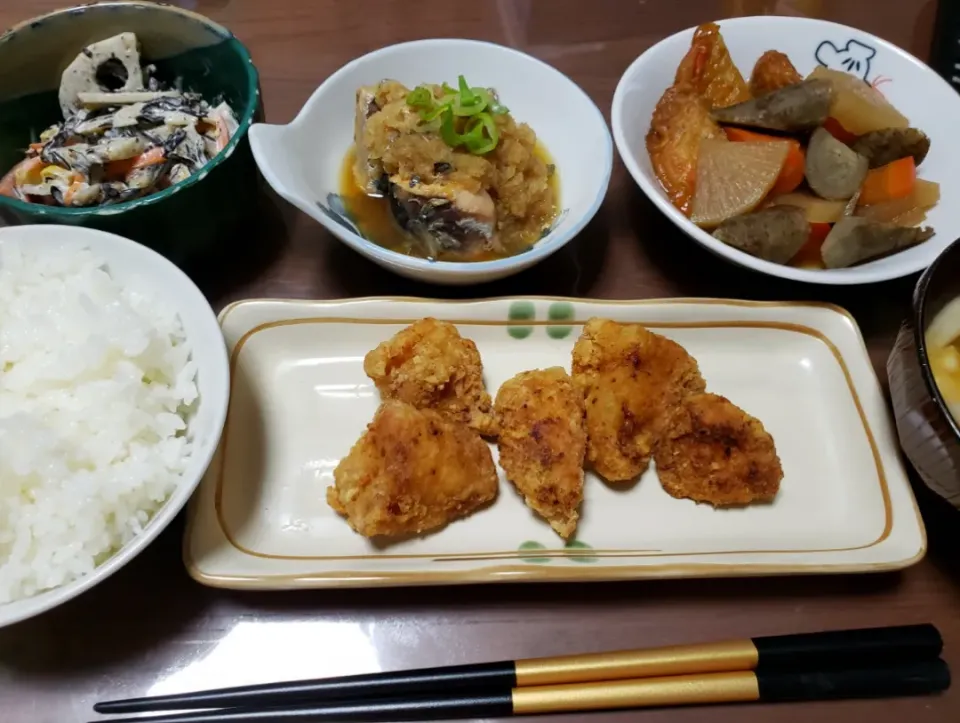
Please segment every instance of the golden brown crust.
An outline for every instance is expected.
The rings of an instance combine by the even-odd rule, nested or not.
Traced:
[[[563,368],[554,367],[548,369],[523,372],[504,383],[496,394],[495,409],[500,427],[499,446],[499,460],[508,478],[516,487],[529,507],[545,518],[561,537],[568,539],[575,533],[583,494],[583,465],[586,442],[583,397]]]
[[[732,59],[723,39],[719,26],[714,23],[706,23],[696,29],[688,52],[681,61],[675,76],[675,85],[686,85],[691,87],[700,95],[706,99],[712,108],[727,107],[750,99],[750,93],[747,84]]]
[[[695,187],[697,162],[701,142],[705,139],[724,139],[725,135],[719,125],[711,118],[708,104],[692,88],[674,86],[666,90],[655,108],[645,142],[655,174],[673,204],[688,216]]]
[[[658,476],[664,489],[675,498],[687,498],[717,506],[745,505],[754,502],[770,502],[776,497],[783,474],[773,439],[760,422],[721,396],[706,393],[687,396],[671,418],[670,427],[655,452]]]
[[[750,80],[750,90],[754,97],[760,96],[788,86],[800,83],[803,79],[792,63],[787,55],[775,50],[767,50],[758,60],[753,69]]]
[[[468,515],[498,496],[498,477],[488,445],[471,429],[433,410],[419,410],[404,402],[389,400],[383,403],[364,433],[334,471],[335,485],[327,489],[327,501],[334,510],[343,515],[354,530],[367,537],[419,534],[441,527],[454,520]]]
[[[455,325],[432,318],[426,318],[413,323],[368,353],[364,361],[364,371],[375,383],[383,399],[398,399],[421,409],[433,409],[467,425],[483,435],[496,435],[496,428],[491,399],[483,384],[481,359],[474,341],[461,337]]]
[[[584,395],[588,438],[586,459],[600,475],[612,482],[633,480],[647,468],[653,449],[660,437],[671,412],[687,394],[704,391],[705,385],[696,361],[680,345],[637,324],[623,324],[603,319],[590,319],[573,349],[573,380]]]

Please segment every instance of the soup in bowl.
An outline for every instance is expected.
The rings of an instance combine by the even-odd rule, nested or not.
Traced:
[[[956,240],[943,251],[920,278],[915,289],[912,315],[903,325],[887,363],[890,389],[901,447],[926,485],[956,506],[960,508],[960,240]]]

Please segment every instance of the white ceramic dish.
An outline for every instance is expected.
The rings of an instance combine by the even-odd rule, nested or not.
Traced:
[[[829,284],[862,284],[902,277],[926,268],[949,243],[960,236],[960,208],[950,201],[960,195],[960,144],[957,140],[953,119],[960,116],[960,95],[928,66],[903,50],[864,31],[821,20],[790,17],[760,16],[719,21],[722,33],[733,60],[747,78],[760,55],[770,48],[786,53],[802,75],[808,75],[818,64],[857,74],[881,90],[891,103],[931,138],[931,152],[917,171],[922,178],[941,183],[941,201],[929,214],[925,224],[937,230],[933,238],[919,246],[852,268],[829,270],[800,269],[761,260],[720,242],[691,222],[669,202],[653,172],[644,143],[653,111],[664,90],[672,85],[677,66],[689,48],[694,29],[688,29],[662,40],[638,57],[623,74],[614,95],[611,117],[615,142],[626,167],[642,190],[672,222],[698,243],[722,257],[765,274],[806,282]]]
[[[184,554],[191,576],[207,585],[237,588],[355,587],[530,580],[583,580],[892,570],[918,562],[925,550],[924,530],[899,455],[887,407],[855,322],[844,311],[828,306],[704,300],[613,302],[555,299],[506,299],[464,303],[409,300],[372,299],[342,302],[248,301],[228,307],[219,318],[232,355],[233,383],[230,411],[220,449],[191,504]],[[380,547],[354,533],[324,502],[334,468],[363,430],[378,406],[378,394],[362,369],[363,354],[410,322],[428,315],[455,321],[463,334],[478,343],[490,392],[521,369],[568,364],[581,322],[594,315],[643,323],[683,343],[698,359],[709,389],[725,395],[762,420],[775,439],[786,475],[775,504],[723,511],[668,497],[650,470],[630,492],[613,491],[588,472],[578,542],[567,548],[543,521],[532,515],[509,484],[502,480],[500,498],[489,508],[423,538]]]
[[[540,262],[568,243],[595,215],[607,191],[612,165],[612,143],[607,125],[599,109],[581,89],[562,73],[541,61],[513,49],[486,42],[458,39],[419,40],[383,48],[353,60],[324,81],[289,125],[254,124],[249,135],[253,152],[262,174],[278,194],[323,225],[331,233],[370,260],[398,274],[423,281],[444,284],[471,284],[507,277]],[[364,238],[350,219],[339,196],[340,168],[353,140],[355,97],[357,88],[391,78],[413,87],[423,82],[453,82],[462,73],[472,85],[495,88],[515,119],[530,125],[553,158],[560,177],[561,214],[551,231],[530,251],[502,260],[469,263],[433,262],[390,251]]]
[[[192,357],[198,365],[197,380],[200,398],[196,411],[189,421],[190,431],[195,437],[194,455],[176,490],[141,533],[91,573],[68,584],[22,600],[0,605],[0,627],[29,618],[62,604],[103,581],[140,553],[174,518],[192,494],[210,462],[220,438],[229,400],[229,370],[227,353],[215,314],[200,291],[184,273],[168,260],[146,247],[125,238],[96,230],[56,225],[29,225],[0,229],[0,244],[15,242],[37,245],[53,242],[89,248],[106,260],[111,274],[130,288],[147,290],[178,310],[185,331],[192,345]]]

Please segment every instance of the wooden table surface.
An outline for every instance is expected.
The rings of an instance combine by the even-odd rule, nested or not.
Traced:
[[[832,628],[932,621],[944,632],[946,658],[960,671],[960,517],[926,494],[919,494],[930,540],[927,559],[904,573],[883,575],[569,585],[517,585],[428,589],[260,594],[207,589],[189,580],[180,559],[181,521],[173,525],[145,553],[108,581],[55,611],[0,632],[0,720],[4,723],[73,723],[91,719],[91,704],[98,699],[281,679],[707,640]],[[268,121],[288,122],[323,78],[357,55],[394,42],[432,36],[475,37],[517,47],[556,66],[584,88],[607,116],[618,76],[639,53],[670,33],[711,19],[762,12],[817,15],[864,28],[924,57],[928,56],[935,3],[888,0],[419,0],[178,0],[230,27],[250,48],[261,72]],[[829,300],[849,308],[860,324],[882,381],[887,353],[908,305],[914,278],[867,288],[815,288],[749,274],[706,253],[674,229],[636,189],[618,159],[607,200],[589,229],[560,253],[523,275],[493,285],[457,290],[427,287],[396,278],[354,254],[310,219],[273,197],[266,205],[261,228],[238,240],[230,257],[191,272],[216,306],[251,296],[338,298],[363,295],[482,296],[541,294],[619,298],[690,296]],[[681,723],[856,721],[928,723],[960,720],[960,688],[938,697],[885,701],[739,706],[545,718],[549,720],[643,721]],[[0,28],[58,6],[62,0],[2,0]]]

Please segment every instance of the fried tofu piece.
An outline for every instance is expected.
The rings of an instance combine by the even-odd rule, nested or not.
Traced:
[[[398,399],[421,409],[433,409],[467,425],[483,435],[496,435],[496,427],[491,398],[484,385],[481,358],[474,342],[461,336],[454,325],[432,318],[425,318],[410,325],[369,352],[364,359],[364,371],[375,383],[383,399]]]
[[[803,79],[792,63],[787,55],[775,50],[767,50],[758,60],[753,68],[749,84],[750,91],[755,98],[794,84],[800,83]]]
[[[466,516],[495,499],[498,493],[498,477],[489,447],[472,429],[433,410],[420,410],[404,402],[390,400],[383,402],[364,433],[334,470],[335,485],[327,488],[327,503],[344,517],[355,531],[366,537],[389,537],[424,533]]]
[[[498,444],[500,464],[529,507],[543,517],[562,538],[570,539],[576,531],[583,494],[583,465],[586,443],[583,397],[563,368],[553,368],[523,372],[504,383],[496,394],[495,407],[500,429]]]
[[[778,492],[783,473],[773,439],[760,422],[722,396],[706,393],[686,397],[673,415],[669,428],[655,453],[658,476],[664,489],[674,498],[685,498],[718,506],[729,506],[772,501]]]
[[[730,106],[750,99],[751,95],[746,82],[729,54],[718,25],[714,23],[708,23],[698,27],[694,33],[690,48],[678,67],[675,77],[675,85],[686,85],[691,87],[700,95],[706,99],[712,108],[720,108]]]
[[[711,118],[709,106],[692,88],[675,86],[668,89],[660,99],[654,111],[646,138],[646,147],[655,173],[672,204],[689,216],[695,189],[697,164],[701,142],[705,139],[726,139],[721,127]]]
[[[612,482],[630,481],[643,473],[673,411],[687,395],[704,391],[705,385],[696,361],[682,346],[637,324],[625,324],[597,318],[588,321],[573,349],[573,380],[584,395],[588,438],[586,459],[601,476]]]

